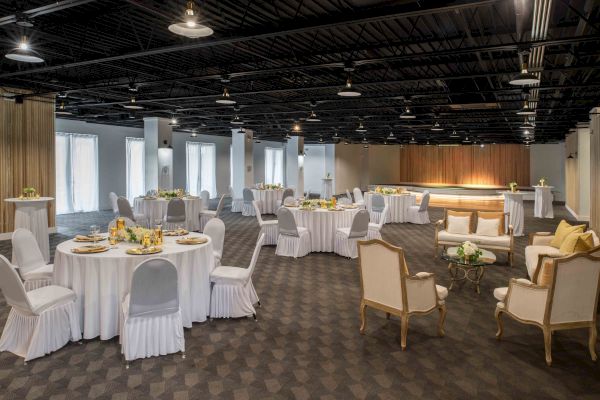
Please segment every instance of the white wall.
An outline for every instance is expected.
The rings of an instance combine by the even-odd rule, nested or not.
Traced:
[[[565,192],[565,160],[567,155],[565,153],[565,142],[553,144],[533,144],[530,148],[530,185],[538,185],[540,177],[546,177],[548,185],[555,187],[554,191],[554,201],[566,201]]]
[[[305,152],[304,165],[304,192],[309,191],[312,193],[320,193],[322,184],[322,180],[326,175],[326,150],[324,145],[305,145],[304,148]]]

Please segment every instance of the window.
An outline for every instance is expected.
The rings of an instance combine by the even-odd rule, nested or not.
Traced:
[[[216,149],[214,144],[209,144],[197,142],[192,142],[188,141],[186,144],[186,168],[187,190],[191,195],[199,195],[201,191],[205,190],[209,192],[211,198],[217,197],[216,182]]]
[[[265,184],[283,184],[284,181],[283,176],[283,148],[274,148],[266,147],[265,150]]]
[[[56,204],[57,214],[98,211],[98,143],[96,135],[87,135],[56,132]]]
[[[126,140],[126,194],[130,203],[133,204],[135,197],[142,196],[145,192],[145,142],[143,138],[127,137]]]

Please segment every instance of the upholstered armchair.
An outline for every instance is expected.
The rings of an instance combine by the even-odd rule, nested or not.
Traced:
[[[443,327],[446,313],[445,299],[449,291],[444,287],[435,284],[435,277],[433,273],[421,272],[414,275],[409,274],[402,249],[391,245],[381,240],[358,241],[359,262],[361,281],[361,299],[360,308],[361,322],[360,333],[364,335],[366,328],[366,311],[368,307],[384,311],[388,319],[393,315],[399,316],[401,320],[401,348],[405,351],[408,329],[408,322],[410,317],[414,315],[425,315],[437,310],[439,311],[438,332],[439,336],[444,337],[444,331]]]
[[[505,314],[522,323],[535,325],[542,329],[544,337],[546,363],[550,366],[552,362],[551,352],[552,332],[557,330],[576,329],[584,328],[589,330],[589,350],[592,360],[596,360],[595,344],[597,335],[596,328],[596,320],[599,288],[600,284],[600,248],[598,247],[588,253],[578,253],[561,258],[544,257],[541,264],[545,271],[536,271],[534,282],[524,279],[511,279],[508,287],[494,289],[494,295],[498,301],[495,313],[498,329],[496,336],[499,341],[503,333],[502,315]],[[540,278],[543,273],[544,279]]]

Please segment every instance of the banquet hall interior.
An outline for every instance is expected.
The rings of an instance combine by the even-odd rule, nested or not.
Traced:
[[[597,331],[600,294],[600,4],[597,0],[13,0],[0,3],[0,399],[268,399],[593,399],[600,394]]]

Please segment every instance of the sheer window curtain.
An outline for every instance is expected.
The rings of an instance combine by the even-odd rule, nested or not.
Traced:
[[[133,206],[134,198],[145,194],[145,143],[143,138],[127,137],[126,140],[126,186],[127,198]]]
[[[265,184],[283,184],[284,181],[283,176],[283,148],[274,148],[266,147],[265,150]]]
[[[56,202],[57,214],[98,211],[98,143],[96,135],[87,135],[57,132],[56,137]]]
[[[216,146],[210,143],[190,142],[186,142],[186,181],[187,191],[192,195],[198,196],[202,190],[206,190],[210,193],[210,197],[213,198],[217,196],[216,183]]]

